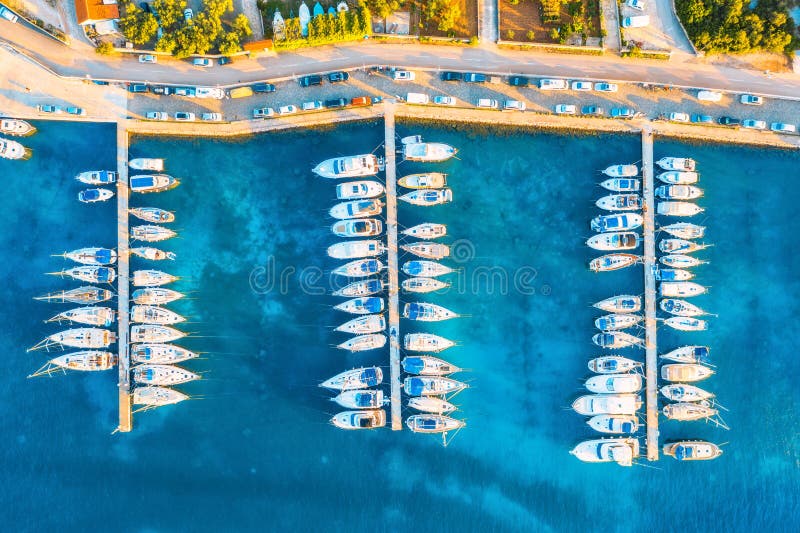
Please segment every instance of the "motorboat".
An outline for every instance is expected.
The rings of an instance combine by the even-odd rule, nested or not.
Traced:
[[[613,355],[603,356],[591,359],[588,363],[588,368],[593,372],[600,374],[612,374],[632,371],[641,367],[642,363],[636,361],[625,357]]]
[[[642,379],[641,375],[634,373],[623,373],[621,374],[608,374],[593,376],[586,380],[585,385],[590,392],[597,393],[608,393],[615,394],[633,393],[642,389]]]
[[[347,409],[377,409],[383,406],[385,402],[383,390],[362,389],[358,390],[346,390],[341,392],[331,400],[341,406]]]
[[[178,277],[158,270],[137,270],[133,272],[132,281],[133,286],[140,287],[151,287],[160,286],[171,283],[178,280]]]
[[[661,296],[666,297],[675,297],[680,298],[691,297],[701,295],[707,292],[707,288],[694,282],[686,281],[684,282],[661,282],[659,285],[659,291]]]
[[[117,173],[113,171],[103,170],[96,170],[94,171],[85,171],[80,173],[76,176],[76,180],[85,184],[92,185],[107,185],[116,183],[117,177]]]
[[[664,320],[665,325],[666,325],[680,331],[703,331],[708,329],[708,325],[707,321],[693,317],[681,316],[674,316]]]
[[[52,346],[92,349],[105,348],[116,341],[116,334],[110,330],[99,328],[74,328],[49,335],[43,340],[33,347],[27,350],[31,351],[43,348],[48,349]]]
[[[153,305],[159,305],[166,304],[184,297],[184,294],[173,290],[159,287],[139,289],[133,292],[131,297],[134,303],[138,304]]]
[[[708,400],[704,400],[699,402],[685,402],[669,403],[663,407],[662,412],[666,418],[679,421],[692,421],[708,419],[717,415],[719,410],[713,408]]]
[[[141,305],[133,305],[130,311],[130,318],[131,322],[166,325],[174,324],[182,322],[186,320],[183,316],[168,309],[159,306]]]
[[[654,270],[655,279],[658,281],[687,281],[693,278],[694,274],[687,270],[679,269],[659,268],[655,267]]]
[[[135,382],[150,385],[175,385],[191,381],[200,379],[199,375],[179,367],[171,365],[153,364],[142,364],[133,368],[133,378]]]
[[[673,364],[666,364],[661,367],[661,378],[666,381],[673,382],[692,382],[704,380],[714,374],[713,370],[701,364],[694,364],[677,363]]]
[[[607,254],[591,260],[589,266],[590,270],[597,272],[613,271],[632,266],[638,263],[641,259],[639,256],[631,254]]]
[[[151,175],[139,175],[131,176],[129,180],[129,187],[132,192],[145,193],[149,193],[162,192],[178,186],[179,181],[173,177],[165,174],[153,174]]]
[[[405,356],[401,362],[401,366],[406,373],[412,374],[423,375],[444,376],[461,371],[462,369],[442,359],[430,356],[422,355],[418,356]]]
[[[411,333],[404,336],[404,349],[411,351],[423,352],[428,351],[437,353],[456,345],[450,340],[437,335],[424,333]]]
[[[696,183],[698,180],[698,176],[697,172],[689,171],[667,171],[669,172],[664,172],[657,175],[657,179],[664,183],[674,185],[688,185]]]
[[[695,171],[696,163],[693,159],[676,157],[664,157],[655,162],[657,165],[664,170],[669,171],[675,171],[690,172]]]
[[[444,307],[435,304],[422,302],[411,302],[405,304],[403,310],[403,317],[410,320],[426,322],[434,322],[447,320],[461,316]]]
[[[702,243],[698,243],[684,239],[674,238],[667,239],[664,239],[659,242],[659,250],[664,253],[682,254],[686,254],[702,250],[708,247],[709,245]]]
[[[614,332],[604,332],[596,334],[592,337],[593,342],[598,346],[608,349],[616,349],[642,345],[642,339],[633,335],[619,331]]]
[[[348,277],[362,277],[375,274],[381,271],[384,267],[383,263],[377,259],[360,259],[358,260],[352,261],[333,269],[332,274]]]
[[[421,162],[442,162],[448,160],[457,154],[457,150],[452,146],[442,143],[415,142],[403,143],[403,155],[405,160]]]
[[[175,404],[185,400],[189,399],[189,396],[176,390],[167,387],[153,386],[141,386],[135,388],[133,392],[133,404],[138,405],[143,405],[151,407],[157,407]]]
[[[640,311],[642,307],[642,302],[641,297],[630,295],[620,295],[611,297],[596,303],[594,307],[607,312],[614,313],[635,313]]]
[[[682,239],[689,239],[702,238],[705,233],[705,226],[698,225],[686,222],[679,222],[664,226],[663,225],[660,229],[674,237]]]
[[[373,410],[358,410],[344,411],[334,415],[331,419],[331,423],[338,428],[348,430],[373,429],[386,426],[386,417],[384,409],[375,409]]]
[[[449,287],[449,283],[431,278],[415,277],[408,279],[402,281],[401,285],[404,291],[414,293],[429,293]]]
[[[366,297],[362,298],[353,298],[335,306],[334,309],[353,314],[371,314],[383,312],[384,307],[384,299],[379,297]]]
[[[404,188],[415,189],[440,189],[446,186],[446,174],[433,172],[434,173],[423,173],[404,176],[398,179],[398,184]]]
[[[659,257],[659,261],[664,265],[672,267],[676,267],[682,269],[689,268],[703,264],[706,264],[707,262],[688,255],[676,254],[672,254]]]
[[[356,181],[343,183],[336,186],[336,191],[337,199],[344,200],[367,199],[377,197],[385,193],[383,185],[375,181],[366,180]]]
[[[625,178],[637,176],[639,173],[639,169],[637,165],[633,164],[621,164],[610,166],[603,170],[602,173],[612,178]]]
[[[589,238],[585,243],[590,247],[596,250],[606,251],[621,250],[628,250],[637,248],[640,242],[639,234],[632,232],[610,232],[608,233],[600,233]]]
[[[609,438],[605,439],[600,439],[584,441],[575,446],[569,453],[584,462],[596,463],[613,462],[621,466],[632,466],[634,459],[638,457],[639,453],[639,441],[634,438]]]
[[[107,201],[114,196],[114,192],[108,189],[100,188],[95,188],[91,189],[87,189],[79,192],[77,197],[79,201],[83,203],[94,203]]]
[[[402,231],[403,234],[417,238],[426,239],[426,240],[439,238],[445,236],[447,232],[447,226],[443,224],[433,223],[422,223]]]
[[[713,443],[706,441],[679,441],[665,444],[662,449],[664,455],[673,457],[679,461],[686,461],[709,460],[715,459],[723,453],[720,447]]]
[[[150,207],[145,207],[141,208],[133,208],[128,210],[130,214],[142,220],[153,223],[170,223],[175,220],[175,216],[172,212],[158,208]]]
[[[660,356],[661,359],[663,359],[679,363],[710,363],[710,349],[705,346],[690,345],[678,348]]]
[[[187,334],[174,328],[168,326],[155,324],[137,324],[131,326],[130,337],[130,341],[134,343],[167,343],[187,336]]]
[[[678,217],[691,216],[697,215],[705,210],[696,204],[690,202],[672,201],[660,201],[657,206],[657,214],[667,216],[674,216]]]
[[[433,206],[452,202],[452,190],[448,188],[438,189],[415,190],[400,196],[399,199],[413,205],[424,206]]]
[[[382,214],[383,203],[379,200],[373,198],[368,200],[357,200],[339,203],[331,208],[329,212],[330,216],[341,220],[355,218],[364,218]]]
[[[436,414],[418,414],[410,416],[406,419],[406,425],[413,433],[424,433],[428,434],[435,433],[444,433],[457,430],[467,425],[464,421],[451,418],[447,416]]]
[[[596,328],[602,331],[610,331],[626,329],[634,326],[641,322],[643,318],[641,315],[630,313],[625,313],[617,314],[615,313],[602,316],[595,319],[595,324]]]
[[[675,383],[666,385],[660,389],[661,394],[666,398],[672,401],[691,402],[706,400],[713,398],[714,395],[696,386],[682,383]]]
[[[109,352],[105,351],[87,350],[63,355],[49,360],[47,366],[53,366],[63,370],[84,371],[104,371],[113,368],[117,363],[117,356]]]
[[[676,316],[690,317],[708,314],[703,309],[684,300],[669,298],[659,301],[659,306],[663,311]]]
[[[73,268],[65,269],[59,272],[53,272],[48,274],[70,277],[77,280],[89,283],[113,283],[116,278],[116,272],[113,267],[94,265],[82,265]]]
[[[663,185],[655,188],[655,196],[658,198],[670,200],[690,200],[699,198],[703,195],[703,191],[698,187],[690,185]]]
[[[635,415],[637,410],[641,407],[642,403],[640,399],[634,394],[592,394],[582,396],[578,398],[573,402],[572,407],[578,414],[586,416],[592,416],[600,414],[625,415]]]
[[[2,118],[0,121],[0,133],[13,136],[28,136],[32,135],[37,131],[36,128],[29,123],[23,120],[7,118]]]
[[[642,226],[644,218],[640,215],[635,213],[617,213],[619,214],[600,215],[594,218],[591,222],[591,228],[597,232],[622,231],[637,229]]]
[[[384,316],[376,314],[377,315],[371,315],[361,316],[348,321],[334,329],[337,331],[359,335],[375,333],[386,330],[386,320]]]
[[[407,404],[409,407],[418,411],[440,414],[444,414],[457,410],[456,406],[449,402],[440,398],[432,396],[418,396],[409,398]]]
[[[353,282],[333,292],[332,295],[337,296],[349,297],[370,296],[381,292],[384,288],[384,283],[379,279],[367,279]]]
[[[115,321],[116,313],[111,307],[105,307],[88,306],[84,307],[80,307],[61,312],[46,321],[47,323],[58,322],[71,322],[81,324],[105,327],[109,326]]]
[[[409,276],[424,277],[428,278],[441,276],[453,272],[454,269],[433,261],[417,260],[406,261],[402,266],[403,272]]]
[[[383,230],[383,225],[381,221],[377,219],[365,218],[367,219],[357,219],[341,220],[334,223],[331,228],[332,232],[336,235],[342,237],[368,237],[380,235]]]
[[[131,226],[131,239],[149,242],[157,242],[172,238],[178,234],[174,231],[161,226],[149,225]]]
[[[321,177],[334,179],[373,176],[377,174],[379,170],[379,162],[377,157],[372,154],[364,154],[328,159],[318,164],[312,171]]]
[[[642,208],[642,197],[636,194],[613,194],[599,198],[596,203],[596,206],[602,209],[610,211],[624,211],[637,210]]]
[[[449,246],[440,243],[420,242],[416,242],[411,244],[401,245],[400,248],[405,251],[426,259],[438,260],[450,256],[450,250]]]
[[[601,182],[600,186],[612,192],[636,192],[640,190],[641,186],[641,182],[639,179],[629,178],[610,178]]]
[[[21,143],[8,139],[0,138],[0,158],[15,160],[23,159],[29,156],[29,152]]]
[[[134,362],[139,363],[164,364],[173,364],[182,362],[188,360],[198,358],[199,354],[179,346],[171,344],[161,343],[145,343],[131,345],[131,357]]]
[[[95,247],[89,247],[66,252],[60,256],[78,263],[89,265],[107,265],[114,264],[117,259],[117,254],[115,250],[111,249]]]
[[[141,170],[158,172],[162,172],[164,169],[164,159],[156,158],[137,158],[130,160],[128,164],[129,168],[136,170]]]
[[[637,432],[639,428],[639,423],[636,416],[626,415],[613,415],[604,414],[600,415],[596,415],[587,420],[587,424],[594,430],[602,433],[617,434],[632,434]]]
[[[380,240],[360,240],[358,241],[348,241],[336,243],[327,248],[327,252],[330,257],[337,259],[351,259],[377,256],[383,254],[386,249]]]
[[[339,344],[338,348],[350,351],[351,352],[359,352],[382,348],[386,344],[387,340],[386,335],[374,333],[375,334],[370,334],[357,336]]]
[[[58,291],[34,298],[35,300],[62,303],[90,304],[94,304],[106,301],[112,298],[114,294],[110,290],[92,286],[84,286],[78,288]]]
[[[329,389],[342,391],[346,390],[363,389],[376,386],[382,384],[383,373],[381,367],[366,367],[364,368],[357,368],[343,372],[321,383],[320,386]]]
[[[153,260],[167,260],[165,259],[174,260],[176,256],[175,252],[166,252],[156,248],[150,247],[136,247],[129,249],[131,253],[144,259]]]
[[[452,394],[468,388],[468,384],[448,378],[439,376],[410,376],[405,378],[403,384],[403,388],[406,394],[410,396],[438,396]]]

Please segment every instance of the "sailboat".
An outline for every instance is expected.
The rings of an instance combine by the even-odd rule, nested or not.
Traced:
[[[713,408],[710,402],[706,400],[696,402],[680,402],[667,404],[663,407],[662,412],[666,418],[679,421],[694,421],[712,418],[718,414],[718,410]]]
[[[332,273],[337,275],[349,277],[362,277],[375,274],[381,271],[384,267],[383,263],[377,259],[360,259],[346,263],[338,268],[333,269]]]
[[[452,273],[454,269],[433,261],[417,260],[411,260],[403,264],[402,269],[404,273],[410,276],[427,277],[436,277]]]
[[[422,223],[402,231],[403,234],[414,237],[428,240],[442,237],[446,235],[447,231],[446,225],[434,223]]]
[[[713,370],[703,365],[697,364],[687,364],[680,363],[676,364],[666,364],[661,367],[661,378],[666,381],[675,382],[693,382],[702,380],[707,378],[714,374]]]
[[[130,309],[131,322],[166,325],[174,324],[182,322],[186,320],[183,316],[168,309],[159,306],[143,305],[135,305]]]
[[[116,312],[110,307],[85,306],[61,312],[46,321],[47,322],[62,322],[66,321],[76,323],[97,326],[108,327],[113,323],[116,317]]]
[[[419,242],[399,246],[404,251],[409,252],[423,258],[437,260],[450,256],[450,250],[449,246],[439,243]]]
[[[617,253],[618,254],[607,254],[594,259],[588,264],[591,271],[598,272],[613,271],[632,266],[640,262],[641,258],[638,255]]]
[[[427,322],[432,322],[448,320],[459,316],[458,314],[444,307],[434,304],[422,302],[413,302],[404,304],[403,313],[403,317],[411,320]]]
[[[372,429],[384,427],[386,423],[385,411],[381,409],[375,410],[368,410],[346,411],[338,413],[331,418],[332,424],[341,429],[351,430],[366,429]],[[304,3],[301,7],[305,7]]]
[[[639,175],[639,169],[637,165],[633,164],[619,164],[610,166],[603,170],[602,173],[612,178],[633,177]]]
[[[130,337],[130,341],[134,343],[167,343],[185,337],[187,334],[171,327],[157,324],[136,324],[131,326]]]
[[[452,341],[437,335],[424,333],[411,333],[404,336],[404,346],[405,350],[422,352],[426,351],[435,352],[440,352],[455,345],[456,344]]]
[[[325,388],[344,391],[345,390],[362,389],[379,385],[382,383],[383,373],[380,367],[366,367],[364,368],[357,368],[343,372],[321,383],[320,386]]]
[[[178,391],[167,387],[153,386],[141,386],[135,388],[133,394],[133,404],[138,405],[144,405],[152,407],[156,407],[176,404],[189,398],[189,396]]]
[[[200,379],[199,375],[179,367],[171,365],[153,364],[143,364],[133,368],[133,378],[136,383],[141,383],[149,385],[175,385],[191,381]]]
[[[377,256],[382,254],[387,250],[380,240],[358,240],[356,241],[346,241],[336,243],[328,247],[327,252],[328,256],[337,259],[351,259]]]
[[[641,367],[642,363],[636,361],[625,357],[613,355],[602,356],[592,359],[588,362],[588,368],[593,372],[600,374],[612,374],[632,371]]]
[[[674,316],[664,320],[665,325],[666,325],[680,331],[705,331],[708,327],[708,323],[704,320],[692,317],[682,316]]]
[[[659,257],[659,261],[664,265],[681,269],[689,268],[703,264],[706,264],[707,262],[688,255],[676,254],[672,254]]]
[[[634,438],[608,438],[606,439],[600,439],[584,441],[575,446],[570,453],[583,462],[599,463],[604,462],[614,462],[621,466],[632,466],[634,460],[639,454],[639,441]]]
[[[365,218],[367,219],[355,219],[341,220],[334,223],[331,227],[331,231],[336,235],[342,237],[367,237],[380,235],[383,229],[383,225],[381,221],[377,219]]]
[[[93,349],[100,348],[105,348],[116,341],[116,334],[109,330],[98,328],[75,328],[56,333],[48,336],[27,351],[31,351],[43,348],[48,349],[52,346]]]
[[[694,274],[688,270],[680,269],[660,268],[656,267],[654,270],[655,279],[658,281],[687,281],[693,278]]]
[[[88,372],[109,370],[115,366],[117,362],[117,356],[109,352],[101,351],[88,350],[70,353],[48,360],[46,364],[28,377],[35,377],[52,374],[56,372],[62,372],[67,370],[78,371],[88,371]]]
[[[369,200],[357,200],[339,203],[331,208],[329,212],[330,216],[341,220],[355,218],[361,218],[379,215],[382,213],[383,203],[379,200],[371,199]]]
[[[710,362],[710,349],[706,346],[701,346],[691,345],[678,348],[660,356],[661,359],[663,359],[679,363],[706,363]]]
[[[585,385],[590,392],[597,393],[614,393],[618,394],[633,393],[641,390],[643,383],[642,376],[634,373],[624,373],[620,374],[609,374],[593,376],[586,380]]]
[[[384,288],[384,283],[379,279],[368,279],[366,280],[356,281],[349,284],[344,287],[337,290],[332,293],[333,296],[355,297],[366,296],[370,296],[381,292]]]
[[[166,364],[174,364],[200,357],[197,353],[176,345],[163,343],[144,343],[131,345],[131,350],[130,352],[132,360],[137,363]]]
[[[602,331],[610,331],[626,329],[634,326],[644,319],[641,315],[630,313],[623,313],[619,314],[615,313],[598,317],[595,321],[596,328]]]
[[[153,287],[168,284],[178,280],[178,277],[158,270],[137,270],[133,272],[132,281],[133,286],[140,287]]]
[[[432,396],[417,396],[409,398],[407,403],[408,407],[419,411],[438,414],[444,414],[457,410],[456,406],[449,402],[440,398]]]
[[[353,298],[335,306],[334,309],[353,314],[371,314],[383,312],[384,307],[384,299],[379,297],[365,297],[361,298]]]
[[[88,247],[66,252],[60,256],[78,263],[89,265],[107,265],[114,264],[117,258],[117,254],[115,250],[105,248],[93,247]]]
[[[398,179],[398,184],[403,187],[411,189],[440,189],[446,186],[446,174],[433,172],[431,173],[423,173],[404,176]]]
[[[182,293],[169,289],[157,287],[152,288],[138,289],[133,292],[131,299],[137,304],[154,305],[159,305],[168,303],[184,297]]]
[[[640,311],[642,307],[642,301],[639,296],[627,295],[621,295],[608,298],[594,304],[594,307],[610,313],[635,313]]]
[[[662,310],[673,315],[688,317],[699,316],[707,314],[704,310],[699,307],[684,300],[669,298],[660,300],[659,305]]]
[[[153,223],[169,223],[175,221],[175,216],[172,212],[158,208],[150,207],[145,207],[141,208],[133,208],[128,210],[130,214],[142,220]]]
[[[150,260],[174,260],[177,255],[173,252],[166,252],[156,248],[150,247],[138,247],[129,249],[131,253],[139,257]]]
[[[462,369],[442,359],[430,356],[422,355],[418,356],[405,356],[401,362],[401,366],[406,373],[413,374],[423,375],[444,376],[461,371]]]
[[[453,197],[452,190],[448,188],[436,189],[414,190],[399,197],[398,199],[413,205],[422,206],[430,206],[439,205],[452,202]]]
[[[680,223],[675,223],[659,228],[674,237],[682,239],[688,239],[703,238],[705,231],[705,226],[702,226],[686,222],[678,222]]]
[[[657,206],[657,214],[661,215],[681,217],[697,215],[705,210],[696,204],[690,202],[676,201],[660,201]]]
[[[53,275],[66,276],[77,280],[89,283],[113,283],[116,278],[116,270],[112,267],[93,265],[83,265],[56,272],[52,272],[48,274]]]
[[[92,286],[86,286],[73,289],[57,291],[38,297],[33,298],[36,300],[63,303],[92,304],[99,303],[111,299],[113,294],[110,290]]]
[[[384,316],[376,314],[357,317],[335,328],[336,331],[355,334],[359,335],[375,333],[386,330],[386,320]]]
[[[620,331],[615,331],[613,332],[604,332],[595,334],[592,339],[595,344],[606,349],[615,349],[624,348],[632,346],[641,346],[643,342],[639,337]]]
[[[690,200],[699,198],[703,195],[703,191],[698,187],[691,185],[663,185],[655,188],[655,197],[670,200]]]
[[[418,277],[403,280],[401,284],[404,291],[414,293],[428,293],[449,287],[449,283],[431,278]]]
[[[406,425],[413,433],[444,433],[465,427],[466,423],[464,421],[451,418],[447,416],[436,414],[418,414],[410,416],[406,419]]]
[[[632,434],[637,432],[639,428],[639,423],[636,416],[628,415],[612,415],[603,414],[596,415],[587,420],[587,424],[593,429],[602,433],[618,434],[625,433]]]
[[[680,298],[691,297],[703,294],[707,292],[707,288],[694,282],[685,281],[683,282],[661,282],[659,285],[659,291],[661,296],[668,297],[676,297]]]
[[[349,409],[377,409],[384,405],[385,402],[383,390],[361,389],[355,390],[346,390],[341,392],[331,400],[343,407]]]
[[[174,231],[161,226],[149,225],[131,226],[131,239],[149,242],[156,242],[172,238],[178,234]]]
[[[338,348],[350,351],[351,352],[359,352],[382,348],[386,344],[387,340],[386,335],[375,333],[373,334],[361,335],[352,338],[338,345]]]
[[[128,164],[129,168],[137,170],[144,170],[149,171],[162,172],[164,168],[164,159],[156,158],[137,158],[130,160]]]
[[[659,250],[664,253],[668,253],[687,254],[702,250],[708,247],[709,245],[702,243],[698,243],[688,240],[677,238],[671,238],[667,239],[664,239],[659,242]]]
[[[439,376],[412,376],[405,378],[403,384],[403,389],[408,396],[438,396],[452,394],[468,388],[468,384],[448,378]]]
[[[656,178],[666,184],[683,185],[695,184],[698,180],[698,176],[697,172],[689,171],[667,171],[669,172],[664,172],[657,175]]]
[[[682,383],[674,383],[666,385],[660,389],[661,394],[668,399],[673,401],[692,402],[705,400],[713,398],[714,395],[696,386]]]

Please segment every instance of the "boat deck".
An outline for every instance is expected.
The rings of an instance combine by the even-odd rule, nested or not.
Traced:
[[[391,427],[393,431],[402,430],[402,417],[400,367],[399,293],[398,270],[398,244],[396,176],[395,121],[395,101],[387,99],[384,103],[386,199],[386,206],[388,282],[390,371],[390,393]]]
[[[645,363],[646,394],[647,456],[649,461],[657,461],[659,457],[659,445],[657,381],[657,336],[655,275],[654,268],[656,264],[655,245],[653,143],[653,131],[648,125],[642,129],[642,166],[644,207],[643,211],[644,253],[644,274],[645,348],[646,352]]]
[[[132,407],[130,391],[129,320],[129,224],[128,209],[129,199],[128,176],[128,133],[124,122],[118,122],[117,127],[117,234],[118,270],[117,283],[118,315],[118,332],[119,408],[119,422],[118,431],[129,433],[132,429]]]

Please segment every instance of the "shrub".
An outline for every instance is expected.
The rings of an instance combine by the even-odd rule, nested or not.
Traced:
[[[99,43],[95,49],[95,52],[100,55],[104,55],[106,56],[115,54],[114,46],[109,42],[104,41]]]
[[[529,29],[526,33],[526,37],[528,41],[534,41],[535,39],[535,35],[534,31],[530,30]]]
[[[508,40],[513,41],[515,37],[515,33],[514,30],[509,29],[506,33],[506,36]]]

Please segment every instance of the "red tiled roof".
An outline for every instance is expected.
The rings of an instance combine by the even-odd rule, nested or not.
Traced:
[[[101,0],[75,0],[75,6],[78,24],[82,24],[88,21],[99,21],[119,18],[119,9],[117,4],[103,4]]]

